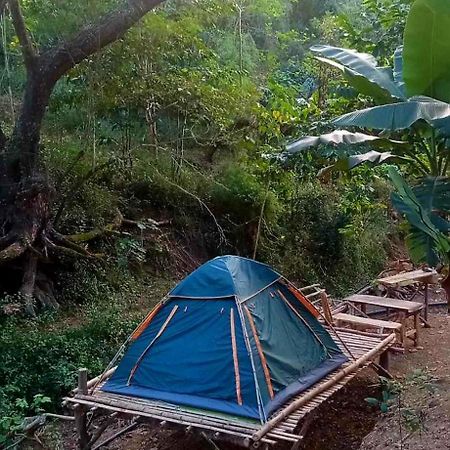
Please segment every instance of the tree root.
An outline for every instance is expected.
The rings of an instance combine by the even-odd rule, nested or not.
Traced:
[[[27,250],[27,246],[24,245],[20,242],[15,242],[10,245],[1,251],[0,252],[0,264],[14,259],[17,258],[23,254]]]
[[[84,247],[71,240],[69,236],[65,236],[59,233],[52,229],[52,240],[47,240],[50,247],[57,251],[59,251],[68,255],[78,257],[97,258],[101,256],[101,255],[91,253]]]
[[[0,238],[0,249],[2,249],[2,250],[14,243],[15,243],[18,238],[18,236],[16,232],[12,231]]]
[[[149,228],[156,230],[163,226],[171,224],[171,220],[157,221],[149,218],[138,221],[125,219],[119,210],[111,224],[83,233],[66,236],[49,227],[48,222],[45,228],[36,226],[33,222],[26,233],[21,229],[14,229],[0,239],[0,248],[4,247],[0,252],[0,264],[8,262],[23,256],[23,275],[22,282],[19,292],[23,301],[23,306],[27,314],[36,317],[36,302],[45,308],[58,309],[59,305],[55,298],[53,291],[53,286],[49,280],[37,270],[39,261],[49,262],[48,252],[53,256],[64,256],[71,259],[86,258],[100,260],[104,255],[92,253],[82,244],[105,235],[120,233],[117,229],[124,225]]]

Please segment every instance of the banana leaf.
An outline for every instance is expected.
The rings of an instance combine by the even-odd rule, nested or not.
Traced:
[[[346,130],[336,130],[327,134],[316,136],[307,136],[288,145],[286,148],[287,153],[294,154],[315,147],[322,145],[331,145],[335,146],[348,145],[358,145],[367,144],[372,146],[392,148],[394,146],[407,146],[408,143],[400,141],[387,139],[387,138],[360,133],[353,133]]]
[[[341,116],[332,122],[337,126],[353,126],[363,128],[391,131],[406,129],[418,122],[423,121],[435,128],[441,135],[446,137],[450,135],[446,134],[450,129],[450,104],[426,97],[414,97],[405,102],[401,102],[368,108],[352,112]]]
[[[421,181],[421,183],[414,187],[412,189],[418,200],[428,213],[437,213],[450,214],[450,178],[446,177],[427,177]],[[450,230],[450,222],[447,228],[447,230]]]
[[[405,241],[411,259],[415,264],[426,263],[432,267],[436,267],[439,263],[441,259],[435,247],[433,237],[410,225],[408,228]]]
[[[371,55],[363,53],[359,53],[354,50],[324,45],[317,45],[310,48],[312,52],[320,54],[319,60],[341,70],[351,85],[361,93],[373,97],[379,103],[391,102],[406,99],[402,90],[395,82],[393,78],[392,71],[388,68],[379,67],[375,58]]]
[[[348,169],[350,170],[360,165],[365,163],[369,163],[373,165],[379,165],[385,163],[391,163],[400,162],[408,160],[408,159],[394,154],[390,152],[383,152],[371,151],[363,154],[359,154],[348,156]]]
[[[403,71],[407,94],[411,96],[418,95],[426,95],[450,103],[450,0],[416,0],[413,4],[409,13],[404,34]]]
[[[389,175],[396,189],[392,196],[393,206],[406,217],[411,228],[407,241],[412,256],[416,261],[425,260],[431,265],[435,265],[438,258],[448,262],[450,255],[450,241],[448,237],[449,223],[446,227],[442,225],[446,222],[444,218],[435,213],[435,205],[446,206],[448,201],[445,191],[449,181],[444,179],[428,179],[415,188],[417,195],[414,191],[404,180],[394,168],[389,168]]]

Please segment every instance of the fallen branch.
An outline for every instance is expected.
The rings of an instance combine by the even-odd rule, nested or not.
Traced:
[[[74,243],[79,243],[88,242],[103,235],[110,233],[118,228],[122,225],[123,221],[123,215],[118,210],[116,216],[112,222],[102,227],[99,227],[89,231],[76,234],[64,236],[65,240]]]
[[[53,240],[46,239],[46,243],[48,244],[49,248],[56,252],[64,254],[71,258],[77,258],[81,257],[88,258],[100,258],[101,255],[93,254],[88,251],[83,247],[69,241],[63,237],[62,238],[57,245]]]
[[[171,225],[172,221],[173,220],[167,219],[169,220],[157,221],[155,220],[150,218],[146,218],[141,220],[137,220],[125,219],[124,217],[123,221],[122,221],[124,225],[130,225],[137,226],[150,224],[149,225],[154,228],[159,228],[159,227]]]

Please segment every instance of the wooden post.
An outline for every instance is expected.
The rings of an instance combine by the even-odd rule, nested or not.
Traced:
[[[380,362],[379,360],[380,365],[385,371],[389,371],[390,361],[390,353],[389,349],[385,351],[380,355]]]
[[[428,315],[429,297],[428,286],[428,282],[425,282],[424,285],[424,299],[425,303],[424,314],[424,318],[427,323],[428,321]]]
[[[74,412],[76,428],[78,436],[78,448],[81,450],[85,450],[89,449],[89,444],[90,438],[89,434],[87,430],[87,420],[85,406],[78,404],[76,404]],[[87,382],[87,369],[83,368],[79,369],[78,380],[78,392],[84,394],[82,395],[87,395],[88,391]]]
[[[320,299],[323,312],[324,315],[327,323],[332,324],[333,324],[333,319],[329,302],[328,297],[328,296],[325,291],[321,291],[320,294]]]
[[[88,384],[87,369],[85,368],[81,368],[79,369],[78,378],[78,392],[84,395],[87,395],[88,391],[88,389],[87,382]]]
[[[420,326],[420,322],[419,311],[416,311],[414,314],[414,324],[415,332],[414,341],[414,345],[416,348],[419,344]]]
[[[403,347],[407,346],[406,345],[406,320],[405,315],[404,313],[400,313],[400,322],[402,326],[400,330],[400,342]]]

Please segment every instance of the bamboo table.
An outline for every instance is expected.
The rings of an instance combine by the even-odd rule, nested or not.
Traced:
[[[428,318],[428,307],[429,305],[428,284],[434,284],[438,282],[438,273],[432,269],[426,270],[421,269],[417,270],[401,273],[395,275],[377,279],[376,282],[383,285],[389,289],[394,289],[405,286],[409,286],[418,282],[424,284],[424,315],[425,325],[428,326],[427,322]]]
[[[400,341],[403,346],[405,345],[405,338],[408,337],[412,339],[416,348],[419,344],[419,334],[420,326],[419,317],[420,311],[425,307],[421,303],[390,298],[367,295],[353,295],[345,298],[345,301],[355,305],[359,306],[363,313],[366,313],[367,306],[375,306],[387,309],[388,315],[390,310],[396,311],[401,316],[399,321],[401,325],[400,332]],[[406,320],[412,315],[414,319],[414,329],[409,331],[406,330]]]

